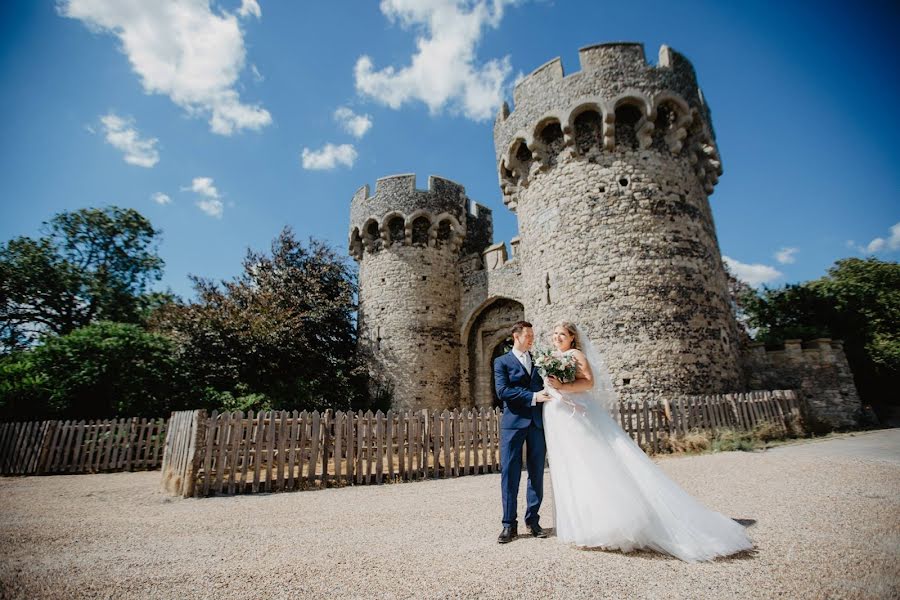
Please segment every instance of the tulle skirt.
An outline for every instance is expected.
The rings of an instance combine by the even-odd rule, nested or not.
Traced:
[[[556,534],[559,540],[581,546],[629,551],[641,548],[656,550],[689,562],[709,560],[753,548],[743,526],[726,516],[707,508],[680,488],[653,462],[603,408],[592,402],[589,394],[568,394],[566,398],[585,408],[586,415],[574,414],[571,408],[557,401],[547,402],[544,407],[543,416],[553,493]]]

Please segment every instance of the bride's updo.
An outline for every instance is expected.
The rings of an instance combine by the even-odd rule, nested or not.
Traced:
[[[554,330],[558,327],[564,328],[569,334],[573,336],[572,344],[571,348],[580,349],[580,345],[576,325],[570,321],[562,320],[554,324],[553,329]]]

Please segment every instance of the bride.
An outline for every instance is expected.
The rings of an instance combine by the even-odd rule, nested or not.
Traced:
[[[739,523],[704,506],[674,483],[640,448],[609,414],[616,404],[616,397],[602,361],[584,333],[572,323],[564,321],[555,326],[552,335],[553,344],[560,351],[573,354],[578,365],[575,381],[564,383],[551,376],[545,383],[559,392],[562,399],[545,403],[543,413],[544,431],[551,471],[556,533],[559,540],[580,546],[629,551],[640,548],[656,550],[689,562],[709,560],[753,548],[752,543]]]

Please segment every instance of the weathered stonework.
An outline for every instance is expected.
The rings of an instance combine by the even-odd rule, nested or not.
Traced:
[[[412,174],[380,179],[373,196],[365,185],[351,202],[350,252],[360,263],[360,339],[375,385],[393,388],[395,408],[486,406],[493,402],[491,362],[505,344],[509,325],[525,317],[543,334],[560,318],[579,322],[605,359],[620,397],[644,400],[672,394],[712,394],[746,390],[755,376],[741,350],[741,334],[730,307],[727,282],[708,199],[722,171],[711,123],[693,68],[684,57],[663,45],[657,66],[647,65],[642,45],[617,43],[593,46],[580,50],[581,71],[565,76],[558,58],[525,77],[514,90],[515,111],[504,105],[493,127],[497,165],[504,203],[518,215],[519,235],[509,245],[493,244],[491,211],[468,200],[461,185],[432,176],[428,190],[416,190]]]
[[[726,279],[707,197],[721,170],[702,98],[690,63],[666,47],[661,50],[659,66],[647,65],[641,44],[610,44],[581,49],[581,71],[565,77],[558,59],[539,69],[516,86],[514,112],[504,107],[494,127],[500,181],[506,203],[518,215],[525,311],[539,330],[547,331],[554,321],[565,318],[577,320],[589,334],[609,366],[620,394],[628,399],[651,398],[663,393],[703,394],[742,388],[737,327],[730,311]]]
[[[762,343],[751,344],[746,365],[751,389],[773,389],[784,387],[798,390],[805,401],[807,427],[813,430],[827,430],[853,427],[860,422],[862,407],[841,341],[821,338],[804,343],[800,340],[786,340],[783,349],[767,351]]]
[[[362,352],[367,358],[373,390],[392,393],[396,409],[439,408],[459,402],[459,339],[460,279],[457,265],[468,225],[485,230],[480,236],[490,238],[490,211],[472,215],[464,188],[446,179],[430,177],[428,190],[416,190],[414,174],[379,179],[373,196],[366,185],[358,191],[351,204],[350,252],[359,262],[359,338]]]

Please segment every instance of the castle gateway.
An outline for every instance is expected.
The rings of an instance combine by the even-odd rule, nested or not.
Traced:
[[[425,190],[415,189],[415,174],[380,178],[372,195],[367,185],[357,191],[351,202],[350,253],[359,263],[359,344],[367,362],[373,387],[391,394],[393,409],[480,407],[494,404],[491,361],[504,349],[511,324],[524,318],[543,334],[560,318],[579,322],[604,357],[620,399],[643,399],[782,387],[828,389],[807,399],[820,419],[832,426],[852,426],[861,406],[840,343],[817,339],[805,349],[797,342],[784,351],[768,353],[748,345],[731,311],[727,282],[708,199],[722,172],[709,112],[688,59],[663,45],[657,66],[647,64],[642,44],[613,42],[580,49],[581,71],[566,75],[558,57],[536,70],[515,86],[513,111],[503,105],[494,125],[496,163],[504,204],[517,215],[519,234],[510,244],[493,244],[491,211],[468,198],[462,185],[432,175]]]

